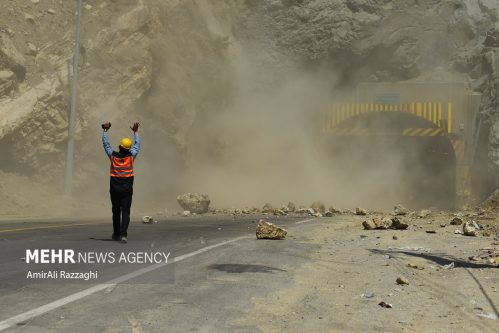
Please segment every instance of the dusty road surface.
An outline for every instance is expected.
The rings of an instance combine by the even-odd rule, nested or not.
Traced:
[[[499,278],[497,263],[469,258],[497,248],[499,243],[494,237],[468,237],[453,233],[458,227],[452,225],[440,226],[450,216],[440,215],[411,222],[408,230],[362,230],[361,222],[370,216],[339,215],[331,218],[287,217],[269,218],[288,229],[288,237],[282,241],[256,240],[254,233],[258,217],[202,216],[183,218],[169,218],[150,225],[132,222],[128,245],[105,241],[109,236],[110,224],[104,220],[74,221],[0,222],[0,243],[3,248],[0,297],[0,330],[26,332],[498,332]],[[104,265],[101,269],[111,277],[128,276],[127,280],[117,284],[52,282],[25,284],[25,264],[20,258],[27,247],[51,246],[79,244],[85,250],[101,251],[151,242],[154,238],[172,246],[172,255],[179,261],[150,271],[142,271],[134,278],[141,279],[136,284],[130,274],[139,271],[134,265],[115,270]],[[403,275],[409,285],[397,285],[396,278]],[[174,279],[163,281],[169,269],[174,275]],[[393,308],[384,308],[378,305],[382,301],[391,304]],[[454,268],[443,269],[449,263],[454,263]]]

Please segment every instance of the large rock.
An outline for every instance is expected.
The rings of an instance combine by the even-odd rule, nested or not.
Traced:
[[[200,214],[207,213],[209,210],[210,201],[209,196],[205,194],[191,193],[180,195],[177,197],[177,201],[182,208],[186,211],[190,211],[192,213]]]
[[[392,217],[392,222],[391,229],[402,230],[404,230],[408,228],[408,224],[404,222],[402,222],[399,218],[395,217],[393,219]]]
[[[466,236],[476,236],[476,229],[471,223],[467,222],[465,222],[463,226],[463,234]]]
[[[262,220],[260,220],[256,230],[256,237],[259,239],[283,239],[287,236],[287,231],[284,229],[277,226],[276,225],[266,221]]]
[[[6,33],[0,33],[0,68],[6,68],[10,70],[15,73],[19,81],[23,81],[25,77],[26,73],[26,69],[25,60],[22,54],[17,50],[15,46]]]

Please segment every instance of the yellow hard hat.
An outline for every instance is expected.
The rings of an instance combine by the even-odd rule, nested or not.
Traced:
[[[132,146],[132,141],[128,138],[122,138],[120,142],[120,146],[128,150],[130,150]]]

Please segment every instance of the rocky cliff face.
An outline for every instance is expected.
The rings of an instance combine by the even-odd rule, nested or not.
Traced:
[[[222,152],[237,151],[236,143],[224,141],[219,119],[229,118],[232,110],[242,109],[240,95],[255,90],[268,92],[289,81],[288,73],[298,71],[312,72],[330,81],[328,88],[331,96],[340,91],[349,90],[361,81],[448,80],[456,79],[468,81],[473,89],[484,95],[481,110],[486,140],[481,143],[491,165],[499,166],[499,103],[497,95],[499,78],[499,6],[496,0],[417,0],[401,1],[379,0],[315,0],[202,1],[116,0],[103,1],[86,0],[84,8],[79,112],[77,128],[76,185],[79,193],[96,194],[95,186],[108,182],[102,166],[106,162],[100,151],[99,124],[105,120],[113,122],[111,137],[114,142],[127,133],[127,124],[138,118],[143,123],[144,153],[141,168],[150,185],[138,188],[139,192],[160,195],[165,187],[174,195],[184,176],[190,177],[189,169],[207,158],[217,159]],[[0,13],[0,136],[2,142],[0,167],[3,171],[28,175],[57,188],[61,186],[67,131],[69,61],[73,51],[75,2],[66,2],[56,5],[48,1],[10,1],[6,11]]]

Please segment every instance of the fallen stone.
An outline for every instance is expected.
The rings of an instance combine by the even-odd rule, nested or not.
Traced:
[[[274,208],[270,203],[266,203],[266,205],[265,203],[262,209],[262,213],[273,213],[275,209]]]
[[[47,10],[48,13],[53,15],[57,13],[56,12],[55,10],[50,8],[50,9]]]
[[[242,214],[250,214],[251,212],[251,210],[247,208],[245,208],[241,210]]]
[[[398,240],[398,237],[395,235],[393,235],[392,238],[394,240]]]
[[[426,230],[426,233],[432,234],[436,234],[436,230]]]
[[[460,217],[454,217],[450,222],[451,225],[459,225],[463,224],[463,219]]]
[[[396,215],[406,215],[408,214],[408,210],[402,205],[401,204],[397,204],[394,208],[393,214]]]
[[[284,229],[279,227],[274,224],[271,223],[263,220],[260,220],[257,227],[256,231],[256,235],[257,239],[283,239],[287,236],[287,231]]]
[[[384,217],[380,220],[379,218],[374,218],[373,220],[377,225],[378,226],[377,229],[388,230],[386,229],[391,229],[393,224],[393,220],[389,217]]]
[[[151,216],[143,216],[142,218],[142,222],[146,224],[150,224],[155,223],[154,218]]]
[[[317,212],[311,215],[314,217],[322,217],[323,215],[319,212]]]
[[[457,229],[454,231],[454,234],[463,234],[463,232],[461,230]]]
[[[316,201],[312,203],[310,207],[311,208],[316,212],[318,212],[322,214],[325,213],[325,206],[323,202],[321,201]]]
[[[335,215],[330,211],[326,211],[324,214],[325,217],[332,217]]]
[[[358,208],[358,206],[355,210],[355,215],[358,215],[363,216],[367,215],[367,211],[365,209],[361,208]]]
[[[441,226],[440,227],[444,228],[447,226],[445,225],[447,224],[443,223],[439,225]]]
[[[181,215],[184,217],[190,216],[191,214],[191,212],[187,210],[184,210]]]
[[[186,211],[190,211],[191,213],[202,214],[207,213],[209,210],[210,201],[209,196],[205,194],[191,193],[181,195],[177,196],[177,201],[182,208]]]
[[[39,0],[32,0],[30,1],[34,4],[37,4],[41,1]]]
[[[463,234],[466,236],[476,236],[476,228],[472,226],[469,222],[465,222],[463,226]]]
[[[408,279],[403,276],[399,276],[396,280],[396,283],[400,285],[408,285],[409,283]]]
[[[378,304],[378,305],[384,308],[393,308],[392,304],[384,302],[385,301],[383,301]]]
[[[288,202],[287,209],[288,207],[289,212],[294,212],[296,211],[296,207],[294,203],[292,202]]]
[[[314,214],[316,214],[315,210],[312,208],[308,208],[307,211],[308,214],[312,216],[314,216]]]
[[[431,213],[431,211],[426,209],[425,209],[418,212],[417,217],[420,218],[424,218],[428,217]]]
[[[362,224],[364,228],[364,229],[368,230],[372,230],[377,229],[377,227],[376,223],[372,220],[365,220],[367,221],[363,221]]]
[[[398,218],[397,217],[393,217],[392,220],[391,229],[402,230],[403,230],[407,229],[409,225],[407,223],[403,222]]]

